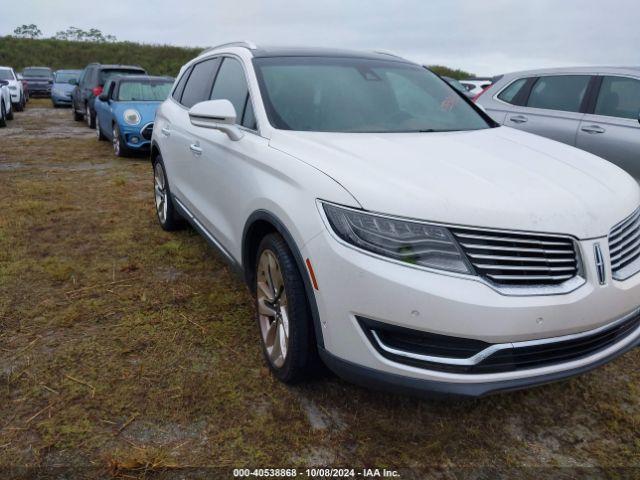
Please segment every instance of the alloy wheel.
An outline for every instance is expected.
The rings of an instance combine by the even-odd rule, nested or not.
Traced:
[[[154,167],[154,191],[156,208],[159,219],[162,224],[166,223],[167,213],[167,191],[164,171],[161,163],[157,162]]]
[[[86,107],[85,119],[88,126],[91,127],[91,117],[90,108],[88,104]]]
[[[282,367],[286,359],[289,345],[289,321],[287,309],[287,299],[283,277],[277,257],[273,251],[266,249],[262,253],[258,262],[257,283],[257,296],[259,323],[263,342],[270,362],[277,368]]]
[[[120,156],[121,149],[120,144],[120,138],[118,130],[115,126],[112,132],[112,141],[114,152],[116,156]]]
[[[101,140],[101,136],[100,127],[97,121],[96,123],[96,135],[98,140]]]

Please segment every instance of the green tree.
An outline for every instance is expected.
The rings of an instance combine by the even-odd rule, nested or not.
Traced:
[[[40,29],[34,24],[24,24],[15,28],[13,33],[15,37],[22,38],[29,38],[33,39],[41,37],[42,33]]]
[[[458,69],[452,69],[448,67],[439,65],[434,65],[432,66],[428,66],[429,69],[434,72],[441,76],[445,76],[453,78],[458,80],[462,80],[475,77],[475,74]]]

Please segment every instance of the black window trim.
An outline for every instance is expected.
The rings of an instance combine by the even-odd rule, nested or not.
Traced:
[[[236,124],[235,126],[247,132],[255,134],[262,137],[259,118],[257,118],[254,97],[250,83],[248,79],[248,73],[247,68],[242,59],[242,58],[234,54],[224,52],[222,53],[214,53],[196,62],[189,64],[183,75],[191,75],[194,67],[198,64],[208,60],[218,58],[222,59],[219,64],[213,79],[209,93],[210,96],[222,64],[224,57],[228,57],[233,58],[240,62],[245,78],[245,82],[247,83],[248,97],[251,101],[252,106],[256,123],[256,129],[251,129],[240,124]],[[183,91],[180,95],[180,101],[177,101],[173,96],[173,91],[169,98],[170,99],[183,109],[188,111],[189,109],[181,103],[184,87]],[[243,117],[246,110],[246,104],[242,113]],[[176,88],[178,83],[182,77],[179,77],[176,83]],[[189,80],[188,77],[185,83],[185,87]]]

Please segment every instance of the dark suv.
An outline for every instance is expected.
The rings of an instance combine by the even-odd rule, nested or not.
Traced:
[[[108,65],[96,63],[92,63],[87,65],[82,73],[78,82],[72,93],[72,108],[75,121],[86,120],[87,124],[90,128],[95,128],[95,118],[94,99],[101,93],[106,80],[108,78],[115,75],[146,75],[147,72],[140,66],[122,65]]]
[[[31,96],[50,96],[53,80],[53,73],[51,69],[47,67],[26,67],[22,72],[23,80],[27,82],[29,86],[29,91]]]

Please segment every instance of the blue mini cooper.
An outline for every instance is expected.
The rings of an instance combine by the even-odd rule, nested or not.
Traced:
[[[125,76],[115,76],[106,80],[104,90],[95,100],[96,122],[96,132],[99,140],[112,140],[115,156],[126,156],[136,151],[143,152],[149,149],[156,109],[168,96],[173,84],[173,78],[141,75],[129,75]]]

